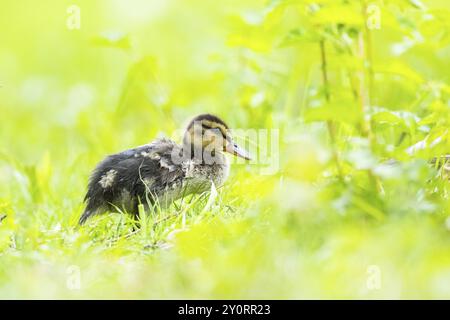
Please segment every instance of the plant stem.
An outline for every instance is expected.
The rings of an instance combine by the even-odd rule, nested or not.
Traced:
[[[344,178],[342,169],[336,144],[336,130],[334,121],[328,119],[327,126],[331,144],[334,162],[335,162],[339,177],[341,181],[344,181]],[[325,94],[326,101],[330,103],[330,97],[328,80],[327,69],[327,64],[325,46],[325,41],[323,38],[320,42],[321,61],[322,77]]]
[[[371,119],[366,120],[365,115],[371,112],[373,88],[374,86],[374,78],[373,65],[372,50],[371,35],[370,30],[367,24],[367,3],[363,0],[361,2],[362,13],[364,20],[364,26],[363,33],[359,33],[359,52],[364,61],[363,70],[360,75],[361,79],[360,86],[360,96],[362,112],[363,117],[362,122],[363,134],[368,138],[371,149],[373,153],[376,142]],[[384,190],[381,181],[378,176],[374,175],[372,171],[368,169],[368,174],[374,185],[376,190],[381,194],[384,194]]]

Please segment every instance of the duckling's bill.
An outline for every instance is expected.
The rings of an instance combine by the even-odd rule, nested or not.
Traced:
[[[227,143],[226,148],[225,146],[225,151],[239,157],[243,158],[247,160],[251,160],[251,158],[248,152],[242,148],[237,145],[237,144],[233,142],[231,143]]]

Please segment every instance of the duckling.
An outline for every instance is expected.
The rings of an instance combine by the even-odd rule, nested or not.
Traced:
[[[139,204],[143,204],[146,209],[157,202],[162,208],[167,207],[174,201],[189,194],[201,193],[210,189],[213,182],[217,186],[222,185],[228,177],[229,169],[229,163],[224,153],[226,152],[245,159],[250,160],[248,153],[237,145],[234,141],[225,122],[216,116],[209,114],[201,114],[192,119],[186,129],[181,146],[168,138],[158,139],[148,144],[108,156],[98,164],[90,176],[87,192],[84,199],[86,207],[79,220],[80,226],[90,217],[104,212],[121,210],[131,214],[137,220],[139,215],[138,210]]]

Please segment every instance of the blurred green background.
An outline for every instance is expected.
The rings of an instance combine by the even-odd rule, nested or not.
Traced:
[[[449,3],[445,0],[373,0],[277,0],[267,1],[245,0],[214,1],[210,0],[54,1],[1,1],[0,23],[0,298],[270,298],[274,299],[341,298],[450,298],[450,232],[448,167],[430,166],[429,160],[450,150],[449,57]],[[281,165],[274,174],[263,174],[259,165],[234,164],[229,181],[215,193],[193,197],[157,214],[151,213],[142,231],[133,235],[127,218],[117,214],[98,216],[81,229],[76,227],[90,170],[106,155],[148,142],[161,135],[172,137],[193,115],[205,112],[215,113],[233,128],[280,129],[280,138],[274,155]]]

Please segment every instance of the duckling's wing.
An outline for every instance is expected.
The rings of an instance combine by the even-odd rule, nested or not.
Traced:
[[[139,201],[145,202],[149,195],[155,194],[156,196],[168,186],[182,179],[184,175],[181,164],[176,162],[177,156],[182,149],[174,142],[167,139],[159,139],[149,144],[111,155],[107,157],[97,165],[90,177],[88,186],[88,190],[84,199],[87,204],[86,209],[80,219],[80,224],[84,223],[87,218],[102,211],[112,210],[115,207],[122,207],[136,214],[136,208]]]
[[[183,170],[181,154],[181,147],[172,141],[164,139],[158,141],[152,146],[150,151],[141,152],[137,158],[140,159],[138,168],[128,167],[128,176],[137,178],[133,181],[130,181],[126,184],[131,187],[131,193],[135,199],[139,199],[144,202],[149,198],[152,203],[162,194],[166,192],[168,188],[172,188],[179,184],[181,185],[182,181],[185,177],[185,171]]]

